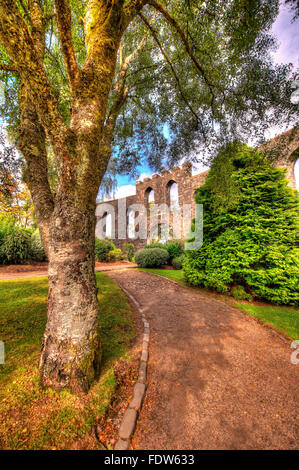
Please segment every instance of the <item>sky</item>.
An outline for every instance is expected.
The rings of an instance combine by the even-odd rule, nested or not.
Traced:
[[[272,27],[272,31],[278,40],[278,50],[272,53],[275,62],[280,63],[292,63],[298,67],[299,63],[299,21],[292,22],[293,12],[282,3],[279,14],[275,22]],[[115,193],[115,198],[120,198],[135,194],[135,180],[125,175],[119,175],[117,178],[117,189]],[[146,177],[151,177],[152,172],[148,166],[145,164],[140,169],[141,173],[139,179],[143,179]],[[193,174],[199,173],[208,168],[201,165],[196,166],[198,167],[193,167]],[[295,172],[297,187],[299,187],[299,165],[298,161],[295,167]],[[269,136],[270,139],[279,133],[278,129],[273,129]]]

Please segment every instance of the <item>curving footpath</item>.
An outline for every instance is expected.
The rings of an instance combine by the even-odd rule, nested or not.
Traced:
[[[292,351],[290,347],[291,341],[284,341],[269,328],[242,312],[222,302],[203,295],[194,289],[184,287],[157,276],[134,270],[125,270],[106,273],[138,300],[151,329],[147,384],[147,389],[132,443],[135,449],[294,449],[298,447],[298,378],[299,366],[292,365],[290,358]]]

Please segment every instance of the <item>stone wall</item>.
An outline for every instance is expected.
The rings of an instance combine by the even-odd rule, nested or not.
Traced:
[[[296,189],[296,184],[294,168],[296,161],[299,157],[299,125],[298,125],[275,137],[258,147],[258,150],[264,152],[273,163],[274,167],[282,168],[286,169],[286,177],[288,181],[291,188]]]
[[[192,176],[192,164],[186,161],[181,167],[173,167],[171,171],[164,171],[160,174],[153,174],[151,178],[146,178],[142,181],[136,181],[136,195],[131,196],[121,199],[102,202],[97,204],[96,215],[97,221],[96,232],[96,236],[101,237],[101,227],[105,227],[105,223],[102,218],[108,213],[112,213],[112,231],[111,238],[115,245],[121,248],[126,242],[133,243],[136,249],[143,247],[149,240],[149,234],[150,224],[149,220],[150,214],[150,205],[148,199],[149,191],[154,190],[154,201],[156,205],[164,204],[171,208],[170,193],[170,188],[173,183],[177,183],[178,199],[176,209],[180,208],[183,215],[184,205],[190,205],[192,219],[195,214],[195,203],[194,198],[195,190],[204,183],[208,171]],[[147,215],[147,240],[133,239],[129,237],[128,222],[128,208],[135,204],[139,204],[144,205]],[[159,224],[163,221],[163,207],[157,219]],[[169,214],[170,226],[172,226],[173,218],[173,212],[171,209]],[[120,209],[125,207],[125,211]],[[126,218],[124,221],[124,213]],[[124,231],[124,224],[126,228]]]

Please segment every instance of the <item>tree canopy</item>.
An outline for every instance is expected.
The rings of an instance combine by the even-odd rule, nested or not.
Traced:
[[[169,0],[159,2],[154,1],[120,2],[125,9],[138,4],[138,13],[123,34],[118,51],[117,64],[106,115],[106,143],[113,154],[105,182],[108,189],[113,180],[108,176],[121,172],[135,175],[139,163],[146,160],[153,170],[174,166],[182,157],[193,157],[206,150],[216,149],[226,141],[238,138],[244,141],[249,137],[263,138],[265,130],[274,125],[285,125],[296,117],[296,105],[290,104],[291,84],[295,76],[290,65],[274,65],[270,53],[275,47],[275,40],[270,33],[270,28],[278,13],[280,3],[276,0],[233,0],[229,2],[190,0],[185,2]],[[56,15],[55,2],[47,0],[38,2],[24,0],[13,2],[18,11],[18,19],[24,21],[32,35],[34,28],[34,4],[39,3],[42,9],[42,19],[45,30],[44,66],[50,85],[59,105],[59,112],[65,124],[69,126],[72,112],[70,71],[66,65],[65,54],[82,69],[88,58],[88,32],[86,26],[86,11],[97,4],[109,8],[110,1],[70,1],[68,14],[73,18],[67,41],[60,41],[66,29]],[[4,93],[5,99],[0,109],[1,115],[8,123],[10,131],[19,142],[18,130],[20,115],[18,100],[21,82],[19,73],[3,46],[0,52],[2,70],[0,75],[5,87]],[[66,50],[73,50],[73,58]]]

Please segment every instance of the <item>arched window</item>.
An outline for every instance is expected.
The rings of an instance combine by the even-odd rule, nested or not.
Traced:
[[[172,210],[177,208],[179,204],[178,190],[178,186],[176,182],[172,180],[168,182],[167,187],[167,201],[169,205],[170,209],[172,209]]]
[[[150,186],[145,192],[145,203],[149,205],[153,205],[155,202],[155,196],[154,191]]]
[[[111,213],[105,213],[103,217],[105,225],[104,230],[105,237],[110,238],[111,238],[112,234],[112,217]]]
[[[134,239],[135,237],[135,211],[130,209],[128,211],[128,238]]]

